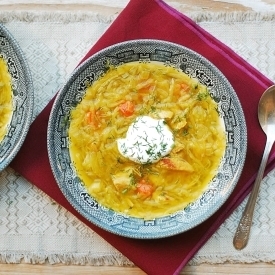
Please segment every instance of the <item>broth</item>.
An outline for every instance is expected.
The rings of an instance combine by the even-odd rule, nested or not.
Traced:
[[[182,209],[195,200],[204,192],[208,184],[215,175],[225,151],[226,142],[224,126],[217,109],[217,104],[211,97],[206,86],[182,72],[172,67],[156,62],[143,63],[131,62],[116,67],[112,67],[88,88],[83,99],[71,112],[69,132],[69,148],[71,157],[78,175],[84,183],[89,194],[106,207],[133,217],[149,219],[168,215]],[[171,150],[154,163],[149,161],[141,163],[132,160],[118,151],[118,140],[124,139],[129,128],[136,120],[144,116],[163,121],[173,134],[174,143]]]

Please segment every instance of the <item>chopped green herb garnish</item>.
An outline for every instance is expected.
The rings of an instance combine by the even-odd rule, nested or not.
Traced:
[[[207,92],[203,92],[205,93],[199,93],[197,96],[197,100],[201,101],[206,99],[209,95],[209,93]]]

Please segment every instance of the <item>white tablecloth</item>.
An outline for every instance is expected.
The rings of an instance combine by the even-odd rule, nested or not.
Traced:
[[[22,261],[36,263],[41,263],[47,261],[51,263],[96,264],[113,265],[111,264],[125,265],[132,264],[124,256],[71,214],[11,169],[8,168],[0,174],[0,240],[0,262],[16,263]],[[25,54],[32,73],[35,93],[35,106],[34,117],[38,114],[66,80],[80,60],[108,27],[116,16],[108,16],[97,13],[83,11],[74,13],[69,12],[17,11],[4,12],[0,10],[0,20],[16,38]],[[206,263],[235,262],[254,262],[258,261],[273,262],[275,258],[275,194],[274,190],[275,170],[264,179],[256,207],[250,241],[247,247],[241,251],[237,251],[233,248],[232,240],[243,209],[244,203],[235,211],[191,261],[190,264]],[[275,13],[254,13],[234,13],[228,14],[204,13],[188,14],[203,27],[233,49],[239,54],[271,79],[275,80]],[[127,2],[122,0],[116,3],[123,5]]]

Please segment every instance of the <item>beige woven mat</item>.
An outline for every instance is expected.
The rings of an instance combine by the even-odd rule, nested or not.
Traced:
[[[26,262],[41,263],[47,261],[51,263],[64,263],[102,265],[127,265],[132,263],[71,214],[53,201],[41,191],[14,172],[11,168],[7,168],[0,176],[0,240],[0,262]],[[27,58],[33,77],[35,93],[35,116],[39,113],[68,77],[79,61],[89,49],[109,26],[114,17],[91,12],[78,12],[73,14],[69,12],[22,12],[18,11],[0,12],[0,19],[18,41]],[[275,170],[264,179],[256,209],[250,242],[244,250],[238,252],[233,248],[232,239],[244,205],[240,206],[196,255],[190,264],[206,263],[235,262],[253,262],[260,261],[271,262],[275,260],[275,194],[274,190]],[[197,13],[189,15],[202,26],[232,48],[245,59],[260,70],[270,78],[275,80],[275,13],[246,13],[214,14]]]

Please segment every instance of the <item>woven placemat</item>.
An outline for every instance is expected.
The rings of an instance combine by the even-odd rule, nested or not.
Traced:
[[[35,263],[59,263],[105,265],[132,265],[129,260],[71,214],[34,186],[8,167],[0,176],[0,238],[4,241],[0,242],[0,262],[16,263],[21,261]],[[73,14],[69,12],[22,12],[18,11],[0,12],[0,20],[17,40],[26,56],[32,73],[35,93],[35,105],[34,116],[35,118],[66,80],[80,60],[114,20],[115,15],[108,16],[90,12],[77,12]],[[264,180],[256,207],[251,235],[251,240],[246,248],[241,251],[237,251],[233,248],[232,241],[235,230],[246,201],[241,204],[190,262],[190,264],[231,262],[255,262],[260,261],[273,262],[275,258],[274,248],[275,244],[275,197],[273,190],[273,184],[275,177],[273,170]],[[233,49],[241,56],[271,79],[275,81],[275,57],[274,53],[275,37],[275,13],[194,13],[188,15],[203,27]]]

